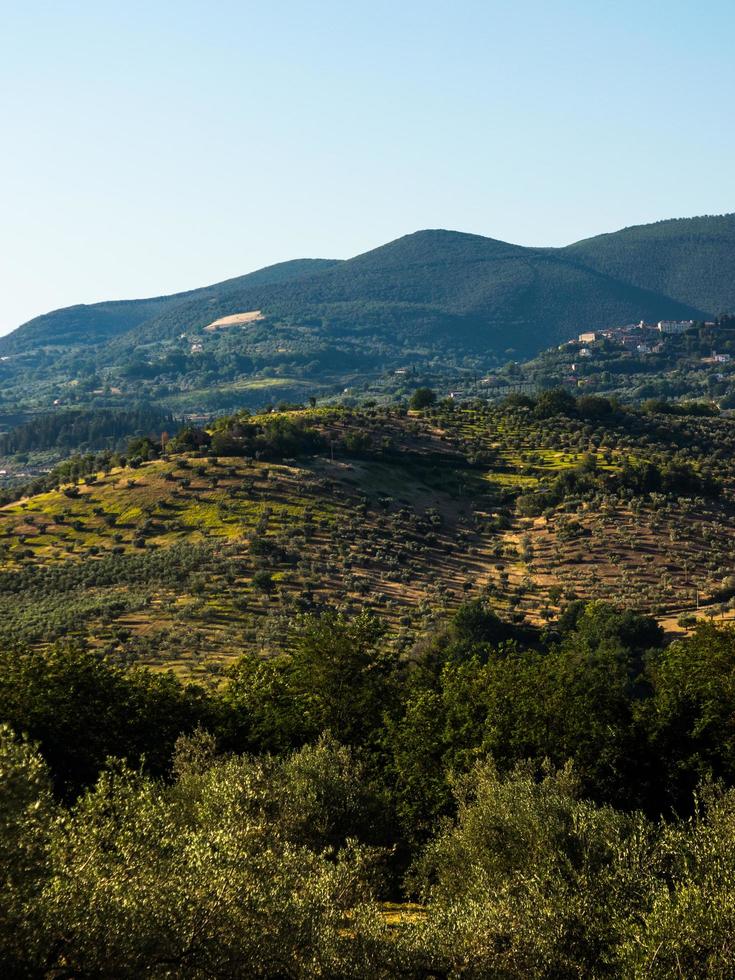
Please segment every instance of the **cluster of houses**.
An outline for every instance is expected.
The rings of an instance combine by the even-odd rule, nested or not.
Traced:
[[[683,334],[695,327],[695,320],[680,321],[663,320],[653,324],[642,322],[607,328],[599,331],[590,331],[579,334],[578,343],[591,343],[604,339],[613,340],[625,347],[630,347],[634,348],[642,346],[652,349],[659,341],[662,336]]]
[[[664,350],[664,337],[684,334],[695,326],[695,321],[691,320],[674,321],[670,320],[663,320],[650,324],[642,322],[580,333],[576,341],[569,341],[570,344],[591,344],[605,339],[612,341],[625,349],[642,354],[655,354]],[[711,363],[724,363],[730,361],[730,355],[713,352],[711,358],[702,359]],[[578,352],[579,358],[588,358],[592,356],[592,351],[584,345]],[[713,322],[704,324],[713,328]]]
[[[580,333],[577,339],[569,341],[569,345],[579,346],[575,356],[581,360],[594,357],[594,351],[588,346],[604,340],[610,341],[633,354],[656,354],[664,350],[667,337],[681,335],[694,328],[696,324],[693,320],[662,320],[655,323],[642,322]],[[733,356],[728,353],[719,353],[713,349],[711,356],[701,358],[701,364],[723,364],[731,362]],[[705,327],[715,327],[715,322],[705,322]],[[571,365],[572,372],[577,372],[577,363]],[[576,382],[576,375],[566,380]]]

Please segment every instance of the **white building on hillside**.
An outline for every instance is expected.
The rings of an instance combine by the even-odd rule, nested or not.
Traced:
[[[657,328],[660,333],[670,335],[681,334],[692,328],[694,324],[694,320],[690,320],[686,321],[658,321]]]

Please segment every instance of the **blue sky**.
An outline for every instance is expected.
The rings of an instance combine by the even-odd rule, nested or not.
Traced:
[[[526,244],[558,245],[619,227],[663,218],[734,211],[735,4],[730,0],[585,0],[452,0],[341,0],[230,2],[0,0],[0,334],[38,313],[73,303],[166,293],[202,285],[296,256],[348,257],[420,228],[445,226]]]

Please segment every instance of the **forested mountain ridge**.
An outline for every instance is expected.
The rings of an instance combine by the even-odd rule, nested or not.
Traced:
[[[530,248],[472,234],[436,229],[416,232],[345,261],[296,260],[189,293],[155,299],[69,308],[32,321],[0,341],[0,384],[5,412],[35,412],[59,405],[87,406],[131,397],[158,404],[163,411],[206,413],[260,405],[264,388],[276,402],[302,400],[305,394],[338,396],[414,369],[453,374],[455,380],[492,372],[510,360],[519,361],[588,330],[640,321],[665,319],[708,321],[734,300],[733,289],[733,216],[688,219],[629,229],[564,248]],[[251,317],[207,332],[214,320],[244,314]]]
[[[450,340],[459,348],[500,352],[510,347],[525,354],[534,352],[590,323],[657,317],[680,318],[702,316],[702,310],[588,269],[555,250],[524,248],[480,236],[441,230],[420,231],[344,262],[308,279],[230,292],[216,308],[217,316],[255,307],[276,318],[319,320],[323,334],[372,330],[379,336],[385,333],[428,344]],[[156,316],[119,341],[118,348],[134,338],[138,343],[154,342],[186,325],[197,329],[205,325],[211,309],[198,300]]]
[[[130,331],[129,343],[159,341],[180,326],[201,326],[209,313],[239,312],[244,305],[276,315],[337,317],[346,324],[404,315],[408,321],[428,317],[437,329],[457,327],[446,318],[468,318],[467,331],[479,333],[478,342],[510,345],[509,336],[494,337],[493,332],[520,325],[533,352],[596,320],[603,324],[619,319],[714,315],[735,307],[735,215],[679,219],[623,229],[562,248],[529,248],[479,236],[442,230],[419,231],[343,262],[324,260],[293,260],[215,285],[172,296],[71,307],[37,317],[0,341],[0,353],[11,353],[39,343],[99,343]]]
[[[663,294],[706,311],[711,316],[735,310],[735,214],[684,219],[675,219],[631,227],[575,243],[564,250],[565,254],[576,258],[588,267],[639,287]]]

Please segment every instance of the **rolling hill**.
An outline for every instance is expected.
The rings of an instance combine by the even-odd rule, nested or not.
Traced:
[[[735,535],[733,432],[728,418],[657,416],[633,410],[590,416],[584,401],[569,401],[563,415],[512,403],[479,407],[444,404],[418,414],[399,409],[318,409],[223,419],[195,439],[180,437],[146,459],[109,454],[70,461],[53,477],[43,477],[23,495],[9,493],[0,509],[0,626],[8,642],[44,644],[66,636],[86,637],[113,658],[212,680],[245,649],[255,653],[283,639],[289,614],[339,604],[348,609],[368,608],[385,619],[405,646],[466,598],[489,595],[503,614],[541,626],[571,598],[610,600],[655,614],[673,631],[681,613],[691,614],[697,588],[703,613],[735,593],[730,560]]]

